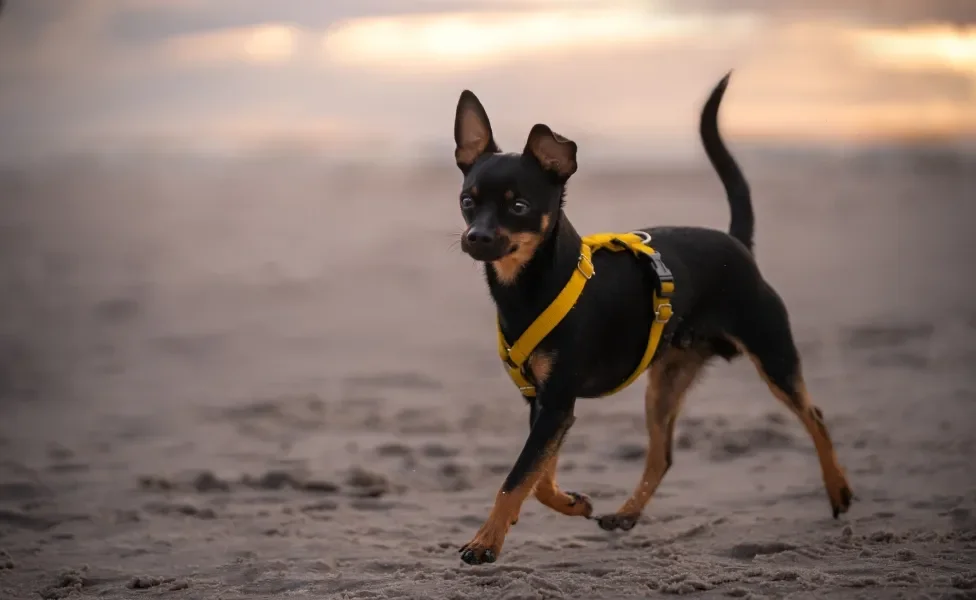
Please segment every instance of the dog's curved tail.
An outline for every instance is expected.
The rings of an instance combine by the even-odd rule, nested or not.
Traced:
[[[702,110],[700,118],[700,136],[710,162],[717,172],[726,191],[731,211],[729,234],[743,243],[751,252],[753,248],[754,220],[750,188],[742,172],[722,141],[718,128],[718,111],[732,72],[730,71],[721,80],[712,91]]]

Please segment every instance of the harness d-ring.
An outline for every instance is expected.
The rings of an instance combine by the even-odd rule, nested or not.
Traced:
[[[644,245],[650,245],[651,239],[652,241],[652,236],[648,232],[640,230],[630,232],[630,233],[639,237]]]

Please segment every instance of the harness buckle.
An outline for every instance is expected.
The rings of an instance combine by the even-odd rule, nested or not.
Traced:
[[[669,321],[672,314],[672,305],[669,303],[661,303],[655,311],[655,322],[660,323],[666,323]],[[666,317],[665,315],[662,319],[662,313],[665,313]]]
[[[577,268],[584,277],[588,280],[590,280],[595,272],[595,269],[591,261],[585,254],[581,253],[579,257]],[[584,263],[587,265],[588,269],[583,268]]]
[[[652,267],[659,281],[660,295],[663,297],[669,297],[671,293],[664,284],[670,282],[673,286],[674,278],[672,273],[664,263],[661,255],[657,252],[646,254],[650,261]]]
[[[510,368],[515,369],[521,368],[515,363],[511,357],[511,348],[507,347],[505,349],[505,362]]]

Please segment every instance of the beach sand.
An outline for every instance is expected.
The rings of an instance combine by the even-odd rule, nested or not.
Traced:
[[[396,170],[320,166],[292,158],[208,165],[162,158],[122,165],[85,160],[2,172],[0,182],[0,598],[236,598],[625,599],[688,595],[705,598],[976,598],[976,306],[971,262],[976,253],[976,165],[889,158],[873,161],[744,160],[755,196],[758,263],[788,305],[810,392],[823,412],[857,498],[848,514],[832,519],[814,449],[801,424],[771,396],[748,360],[716,364],[690,395],[678,424],[675,463],[637,526],[631,532],[604,533],[593,521],[556,515],[530,498],[495,565],[462,565],[457,549],[476,532],[527,434],[528,411],[496,359],[492,308],[480,270],[451,244],[461,225],[455,199],[460,176],[451,168]],[[568,192],[568,214],[581,233],[663,224],[728,225],[728,210],[720,185],[702,159],[701,169],[594,172],[583,166]],[[598,515],[616,509],[638,481],[645,445],[642,380],[611,399],[581,400],[558,467],[561,486],[592,496]]]

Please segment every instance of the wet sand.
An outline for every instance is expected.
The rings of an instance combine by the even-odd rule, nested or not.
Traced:
[[[638,526],[628,533],[604,533],[593,521],[564,517],[528,500],[495,565],[463,566],[456,550],[475,533],[526,435],[528,413],[494,355],[493,311],[478,268],[450,245],[460,223],[455,206],[457,174],[451,170],[377,171],[287,161],[209,166],[164,161],[108,166],[85,161],[0,174],[0,277],[0,598],[387,598],[610,599],[691,595],[704,598],[976,598],[976,317],[970,259],[976,255],[976,166],[897,161],[817,163],[744,160],[755,193],[758,261],[789,307],[811,394],[822,409],[857,498],[849,514],[832,520],[812,445],[801,425],[769,393],[748,361],[714,365],[690,395],[678,424],[675,463]],[[569,193],[568,212],[581,233],[669,223],[726,227],[728,213],[719,183],[705,167],[698,171],[580,172]],[[645,443],[641,383],[610,399],[582,401],[562,453],[558,477],[562,487],[591,495],[598,514],[615,510],[639,479]]]

